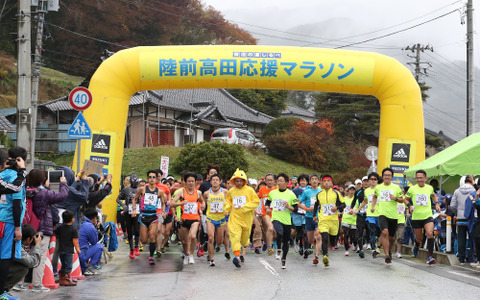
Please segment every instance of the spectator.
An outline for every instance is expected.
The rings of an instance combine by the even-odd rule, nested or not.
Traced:
[[[73,170],[67,167],[60,167],[59,170],[63,170],[69,189],[67,197],[64,201],[58,204],[57,206],[60,210],[60,216],[63,211],[68,209],[74,213],[74,218],[75,220],[74,225],[78,230],[80,227],[81,218],[80,213],[80,208],[87,203],[89,188],[89,183],[86,175],[83,169],[76,178]],[[56,266],[55,261],[53,261],[53,265]]]
[[[105,181],[105,177],[103,175],[99,177],[95,174],[91,174],[88,176],[89,186],[89,190],[88,199],[86,207],[95,207],[102,201],[111,193],[112,189],[111,181],[113,176],[109,173],[106,177],[107,182],[103,188],[101,188],[101,184]]]
[[[28,192],[33,200],[33,211],[40,221],[38,231],[43,234],[43,238],[40,247],[40,255],[41,259],[40,263],[33,271],[32,277],[33,291],[38,292],[48,291],[51,290],[42,285],[42,281],[45,267],[46,256],[49,249],[50,240],[54,233],[54,227],[58,222],[58,211],[54,205],[63,201],[67,198],[68,192],[67,180],[64,176],[60,180],[60,186],[58,191],[49,190],[49,183],[45,171],[38,169],[32,169],[27,176]]]
[[[79,256],[81,267],[83,274],[87,276],[94,275],[98,274],[97,268],[103,251],[103,245],[100,243],[98,243],[98,233],[96,228],[98,221],[98,214],[95,208],[91,207],[87,207],[84,213],[84,220],[80,228],[79,235],[79,244],[81,252]]]
[[[58,227],[55,231],[56,235],[58,239],[57,245],[59,250],[58,250],[62,266],[59,273],[60,277],[59,285],[66,286],[76,286],[76,282],[73,282],[71,278],[71,274],[73,262],[73,256],[75,249],[80,256],[81,252],[79,245],[79,236],[78,231],[73,225],[74,221],[73,212],[67,210],[62,213],[63,224]]]
[[[474,180],[472,175],[467,175],[465,178],[465,184],[456,189],[453,195],[451,203],[451,207],[456,219],[457,225],[457,234],[458,256],[461,265],[464,265],[466,261],[466,249],[467,239],[468,225],[468,221],[465,216],[465,204],[468,197],[471,192],[475,191],[473,184]]]
[[[34,227],[28,224],[22,225],[22,238],[21,259],[14,259],[8,275],[7,281],[5,286],[7,291],[11,289],[16,290],[27,290],[29,286],[25,286],[22,284],[18,284],[28,273],[29,269],[34,268],[40,263],[41,258],[40,252],[40,248],[42,237],[40,233],[36,233]],[[30,251],[25,250],[28,246]]]
[[[7,194],[2,200],[0,204],[0,230],[4,236],[0,240],[0,298],[3,297],[9,299],[10,296],[5,293],[5,283],[12,263],[14,258],[21,259],[21,242],[22,238],[21,225],[25,212],[25,188],[23,187],[20,191],[13,194]],[[14,160],[8,160],[8,168],[3,171],[0,176],[6,183],[12,183],[17,178],[19,169],[24,166],[20,166],[21,160],[26,161],[27,151],[20,147],[11,147],[7,155]],[[3,168],[7,167],[4,164]]]

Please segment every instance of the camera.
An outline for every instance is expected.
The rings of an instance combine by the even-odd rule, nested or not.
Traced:
[[[12,158],[9,158],[6,163],[9,167],[15,167],[17,166],[17,162],[16,159]]]

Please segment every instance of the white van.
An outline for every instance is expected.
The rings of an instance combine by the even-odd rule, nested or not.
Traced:
[[[213,132],[211,136],[211,141],[215,141],[217,140],[231,144],[240,144],[246,147],[252,147],[265,150],[266,146],[262,143],[251,133],[247,130],[236,128],[221,128],[223,129],[218,129]]]

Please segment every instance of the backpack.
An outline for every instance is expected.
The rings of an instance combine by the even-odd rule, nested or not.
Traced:
[[[104,246],[108,248],[108,252],[113,252],[117,250],[118,248],[118,241],[116,231],[116,226],[114,222],[107,222],[105,225],[105,233],[106,231],[104,242]]]
[[[38,231],[40,224],[41,220],[38,217],[34,212],[33,207],[33,199],[36,195],[38,191],[38,188],[27,188],[26,191],[26,203],[25,214],[23,219],[22,224],[28,224],[32,226],[36,231]]]

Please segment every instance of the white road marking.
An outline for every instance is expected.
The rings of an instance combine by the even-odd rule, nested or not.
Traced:
[[[459,272],[453,271],[448,271],[449,273],[462,276],[465,277],[473,279],[478,280],[480,281],[480,278],[478,278],[474,276],[464,274]]]
[[[262,258],[258,260],[260,261],[260,263],[264,265],[267,270],[271,273],[276,276],[280,276],[279,275],[271,265],[266,261]]]

